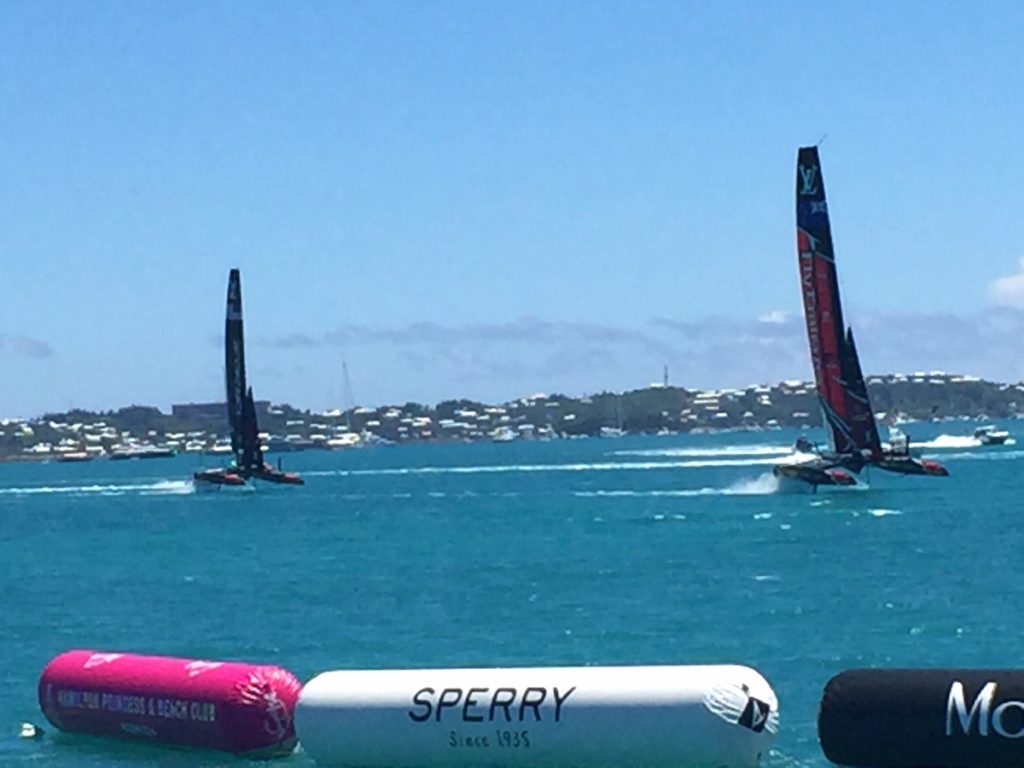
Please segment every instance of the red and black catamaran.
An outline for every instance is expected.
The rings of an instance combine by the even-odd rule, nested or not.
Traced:
[[[843,319],[830,223],[817,147],[804,147],[799,150],[796,183],[796,206],[798,263],[810,352],[818,396],[828,440],[828,450],[817,450],[804,460],[776,466],[773,471],[776,476],[806,483],[814,487],[821,485],[853,485],[857,482],[851,473],[858,473],[867,465],[902,474],[947,475],[947,470],[935,461],[918,459],[905,452],[897,453],[882,446],[852,332]]]

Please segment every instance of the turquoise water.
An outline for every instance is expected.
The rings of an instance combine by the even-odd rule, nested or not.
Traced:
[[[814,733],[817,701],[827,678],[851,665],[1020,666],[1024,592],[1020,517],[1024,450],[970,446],[971,424],[916,426],[912,437],[931,442],[924,452],[948,464],[951,478],[885,478],[869,489],[801,496],[774,493],[770,465],[796,437],[788,432],[406,447],[285,456],[285,468],[305,473],[306,487],[195,495],[186,479],[197,466],[196,458],[78,464],[0,465],[0,607],[0,766],[241,766],[245,760],[56,734],[52,727],[40,743],[16,739],[20,721],[43,722],[34,693],[40,669],[57,652],[80,648],[278,663],[304,680],[325,669],[352,667],[740,662],[765,674],[781,700],[781,729],[767,766],[824,766]],[[275,764],[307,767],[313,763],[300,753]]]

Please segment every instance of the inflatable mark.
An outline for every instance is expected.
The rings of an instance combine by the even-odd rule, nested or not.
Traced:
[[[296,710],[296,726],[303,748],[319,765],[344,767],[509,766],[551,767],[644,766],[719,766],[723,768],[755,766],[771,745],[778,723],[778,701],[765,679],[751,668],[736,666],[641,666],[629,667],[435,669],[326,672],[311,680],[303,689]]]
[[[840,765],[867,768],[910,768],[917,765],[932,768],[992,768],[1024,765],[1024,670],[944,669],[859,669],[842,672],[830,680],[823,691],[818,720],[819,739],[827,759]]]
[[[301,684],[290,672],[274,666],[75,650],[57,656],[44,667],[38,689],[40,707],[48,720],[60,730],[190,747],[270,756],[292,752],[296,743],[292,714]]]

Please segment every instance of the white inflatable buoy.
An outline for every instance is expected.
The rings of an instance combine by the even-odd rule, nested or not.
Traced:
[[[418,766],[465,765],[512,766],[673,766],[713,766],[720,768],[756,766],[771,745],[778,723],[778,702],[773,690],[757,671],[740,665],[684,666],[370,670],[334,671],[318,675],[303,688],[296,709],[296,732],[304,749],[320,766]]]

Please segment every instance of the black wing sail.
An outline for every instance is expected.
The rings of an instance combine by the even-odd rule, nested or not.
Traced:
[[[241,459],[239,463],[240,468],[244,470],[257,470],[262,468],[264,463],[262,448],[259,439],[259,431],[252,390],[250,386],[246,393],[243,402],[240,433],[241,441]]]
[[[847,329],[842,352],[842,369],[843,386],[848,402],[847,412],[850,437],[851,441],[862,455],[876,461],[881,457],[881,444],[876,422],[868,395],[866,382],[863,375],[856,349],[852,329]]]
[[[847,331],[843,317],[832,237],[818,152],[816,146],[799,149],[796,198],[798,258],[808,337],[817,390],[831,449],[835,453],[864,455],[867,450],[873,458],[880,454],[878,435],[852,335]]]
[[[228,417],[231,433],[232,450],[239,466],[244,466],[241,460],[243,445],[242,433],[244,400],[247,388],[245,366],[241,292],[239,269],[232,269],[229,278],[226,307],[225,346],[225,363],[226,397]]]

